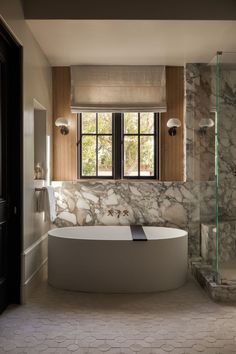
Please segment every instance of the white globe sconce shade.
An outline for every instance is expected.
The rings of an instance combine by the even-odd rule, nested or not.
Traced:
[[[69,123],[67,119],[60,117],[58,118],[57,118],[55,122],[55,127],[56,125],[59,129],[60,127],[60,131],[62,135],[67,135],[69,132]]]
[[[214,127],[214,121],[210,118],[202,118],[199,123],[199,128],[200,128],[199,130],[202,135],[205,135],[208,129]]]
[[[181,127],[181,121],[177,118],[170,118],[167,122],[167,126],[169,129],[168,128],[169,135],[174,136],[175,136],[177,132],[177,128]]]

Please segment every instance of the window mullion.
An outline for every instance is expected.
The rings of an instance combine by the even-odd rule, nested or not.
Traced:
[[[138,113],[138,177],[140,177],[140,113]]]
[[[98,177],[98,113],[96,113],[96,177]]]
[[[154,125],[154,130],[155,135],[154,138],[154,142],[155,162],[154,160],[155,166],[155,171],[154,171],[156,179],[160,179],[160,154],[159,156],[160,150],[160,145],[159,147],[160,141],[160,126],[159,113],[154,113],[154,120],[155,118]]]
[[[122,121],[121,123],[122,118],[122,114],[120,113],[114,113],[114,148],[115,146],[114,153],[114,161],[113,159],[114,167],[114,178],[117,179],[121,179],[122,177],[122,172],[121,174],[122,168],[122,163],[123,159],[122,155],[123,151],[122,144],[123,139],[122,128]]]
[[[81,132],[81,114],[77,114],[77,178],[79,179],[81,176],[81,165],[82,161],[81,154],[81,146],[82,142],[81,141],[82,137]]]

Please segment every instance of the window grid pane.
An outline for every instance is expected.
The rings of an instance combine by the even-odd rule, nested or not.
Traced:
[[[82,138],[82,164],[82,175],[85,176],[96,176],[96,136],[88,135],[83,135]]]
[[[98,176],[112,176],[112,136],[102,135],[98,135],[98,146],[97,150],[98,162],[97,167],[98,165]]]
[[[139,137],[137,136],[127,135],[129,136],[124,136],[124,176],[137,176],[138,178],[139,172],[139,161],[138,163],[139,157],[138,159],[139,154],[138,153]]]
[[[83,113],[83,117],[81,127],[82,125],[82,133],[85,134],[96,134],[97,128],[97,124],[96,113]]]
[[[108,113],[104,112],[106,113],[98,113],[98,117],[97,132],[99,134],[112,134],[112,113]]]
[[[146,135],[141,135],[140,138],[140,176],[145,176],[149,177],[154,176],[154,147],[155,149],[154,140],[154,136]]]
[[[124,126],[123,130],[124,142],[123,156],[124,162],[123,176],[127,178],[132,177],[138,177],[155,178],[155,118],[154,113],[136,113],[138,118],[137,127],[137,133],[130,134],[131,129],[127,129],[127,123],[125,123],[126,118],[126,114],[124,114]],[[128,146],[127,139],[129,136],[130,140],[129,139],[130,145],[133,138],[137,137],[137,143],[133,145],[132,150],[136,149],[137,157],[137,163],[134,158],[135,154],[133,150],[133,156],[127,156],[127,152]],[[128,158],[133,159],[133,166],[131,162],[127,165]],[[136,171],[132,170],[133,167]]]
[[[154,113],[150,113],[151,112],[147,113],[140,113],[140,134],[154,134]]]
[[[138,126],[139,122],[139,114],[137,113],[130,112],[128,113],[124,113],[124,133],[127,134],[138,134],[139,130]]]

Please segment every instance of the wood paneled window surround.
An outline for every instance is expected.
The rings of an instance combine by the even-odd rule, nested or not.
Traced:
[[[158,153],[159,141],[159,115],[154,113],[137,113],[133,112],[123,113],[100,113],[88,112],[79,114],[78,115],[78,178],[117,178],[154,179],[159,177]]]
[[[53,122],[59,117],[66,117],[69,122],[69,134],[64,136],[60,132],[58,128],[53,123],[53,179],[59,181],[71,181],[80,178],[145,178],[166,181],[183,181],[184,169],[184,67],[166,67],[165,71],[166,79],[166,96],[167,112],[158,114],[148,113],[99,113],[93,112],[77,114],[71,112],[71,80],[69,67],[53,67]],[[175,137],[170,136],[166,125],[169,118],[179,118],[182,124]],[[92,127],[86,125],[86,120],[93,122]],[[149,122],[149,128],[144,128],[144,121]],[[86,150],[86,145],[89,146],[91,157]],[[154,123],[150,124],[153,115]]]

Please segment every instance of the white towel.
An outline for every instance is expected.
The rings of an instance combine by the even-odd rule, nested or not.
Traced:
[[[55,196],[54,189],[52,186],[43,187],[46,188],[40,192],[38,198],[38,212],[44,212],[45,214],[45,221],[49,221],[54,222],[56,218],[56,201]]]

